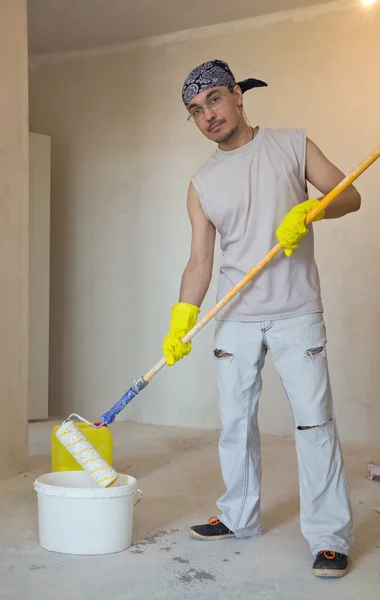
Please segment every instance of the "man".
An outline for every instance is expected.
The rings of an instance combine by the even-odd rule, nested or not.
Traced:
[[[334,415],[325,348],[326,337],[318,273],[314,258],[314,246],[312,226],[309,235],[304,223],[307,213],[318,204],[318,199],[308,199],[307,182],[311,183],[324,195],[343,179],[343,173],[328,160],[302,130],[250,128],[243,107],[243,93],[252,88],[266,86],[264,82],[252,79],[237,83],[227,63],[214,59],[197,67],[188,76],[183,87],[182,98],[192,120],[204,135],[219,146],[191,180],[187,202],[192,228],[191,256],[183,274],[179,302],[173,307],[170,331],[162,344],[167,364],[172,365],[191,351],[191,342],[185,345],[181,340],[195,324],[211,280],[216,229],[220,235],[224,261],[220,271],[218,299],[222,297],[279,241],[285,252],[275,259],[217,315],[215,357],[220,398],[222,429],[219,445],[220,464],[227,492],[216,502],[221,513],[206,524],[192,527],[189,533],[197,539],[211,540],[260,535],[262,531],[260,519],[260,440],[257,422],[258,404],[261,391],[261,373],[267,351],[271,351],[275,365],[289,399],[295,422],[295,436],[299,470],[302,533],[309,543],[313,559],[313,571],[317,576],[340,577],[346,574],[353,535],[352,515],[346,477]],[[360,208],[360,194],[351,185],[316,219],[341,217]]]

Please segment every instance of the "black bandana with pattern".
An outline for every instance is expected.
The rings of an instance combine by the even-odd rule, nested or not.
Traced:
[[[206,90],[215,87],[226,86],[232,89],[235,85],[239,85],[243,93],[248,90],[257,87],[264,87],[268,85],[260,80],[250,78],[237,83],[235,78],[227,63],[220,60],[216,59],[204,63],[192,70],[186,79],[182,91],[182,100],[187,108],[193,97]]]

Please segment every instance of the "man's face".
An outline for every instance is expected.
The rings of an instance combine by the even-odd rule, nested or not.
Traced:
[[[241,108],[243,103],[241,90],[238,85],[232,90],[225,86],[205,90],[191,100],[188,108],[189,112],[199,129],[208,139],[217,143],[221,143],[227,141],[234,133],[238,127],[241,120],[242,113]]]

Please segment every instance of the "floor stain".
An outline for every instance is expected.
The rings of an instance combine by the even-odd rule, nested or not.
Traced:
[[[148,545],[155,544],[163,538],[168,532],[164,531],[160,531],[156,533],[149,536],[137,544],[137,546],[146,546]]]
[[[182,584],[204,583],[217,580],[214,574],[201,570],[194,569],[190,569],[181,575],[180,575],[178,579]]]
[[[188,564],[189,562],[188,560],[181,557],[175,557],[172,559],[174,563],[175,562],[182,564]]]
[[[131,551],[134,554],[143,554],[145,550],[148,546],[156,544],[161,541],[166,537],[179,532],[179,529],[173,529],[166,531],[159,531],[147,537],[136,544]],[[171,551],[171,547],[167,546],[160,549],[167,552]],[[175,544],[174,540],[171,544]]]
[[[43,569],[44,569],[48,568],[44,565],[40,566],[36,565],[32,565],[29,567],[29,571],[35,571]]]

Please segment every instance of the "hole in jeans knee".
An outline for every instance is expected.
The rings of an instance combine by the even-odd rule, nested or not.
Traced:
[[[332,419],[330,419],[330,420],[324,423],[318,424],[320,425],[302,426],[298,426],[297,429],[302,431],[304,430],[308,430],[320,427],[323,425],[325,425],[330,422],[334,420]]]
[[[305,354],[306,357],[311,359],[319,355],[325,355],[325,346],[318,346],[320,347],[311,348],[306,351]]]
[[[224,350],[220,349],[215,349],[214,352],[214,356],[218,359],[230,359],[234,357],[234,355]]]

